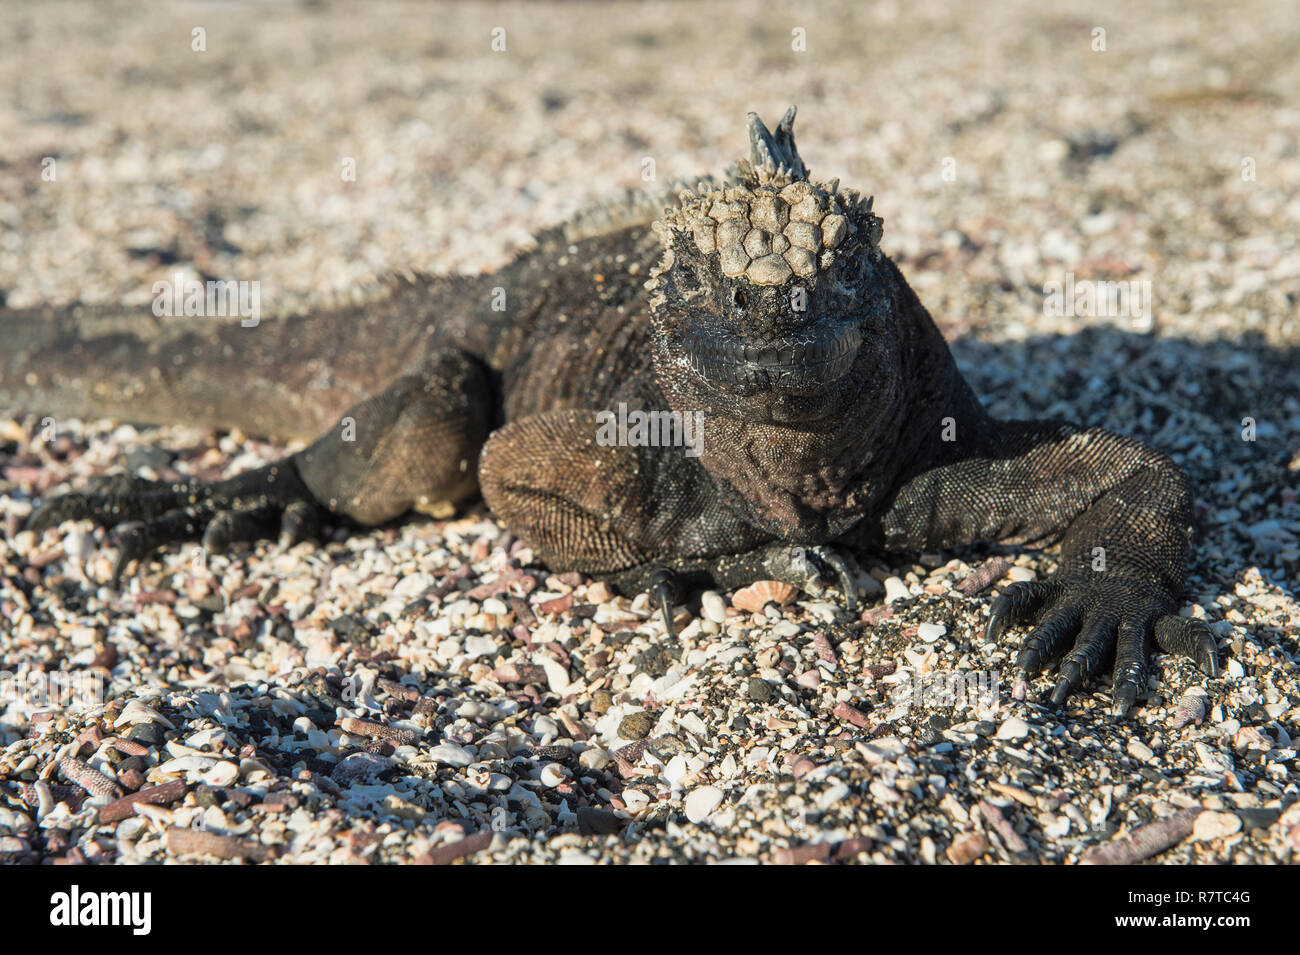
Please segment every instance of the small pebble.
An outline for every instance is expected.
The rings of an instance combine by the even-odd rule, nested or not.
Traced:
[[[1197,841],[1208,841],[1233,835],[1242,829],[1242,820],[1237,814],[1230,812],[1207,811],[1198,815],[1195,821],[1193,831],[1193,838]]]
[[[619,737],[628,740],[637,741],[645,739],[653,729],[658,720],[655,716],[645,711],[638,711],[625,716],[620,722],[617,730]]]
[[[1128,753],[1134,758],[1144,763],[1151,762],[1154,757],[1154,753],[1152,749],[1140,740],[1134,738],[1129,741],[1127,748]]]
[[[997,732],[996,738],[1000,740],[1018,740],[1027,736],[1030,731],[1028,724],[1022,719],[1015,717],[1011,717],[1003,722]]]

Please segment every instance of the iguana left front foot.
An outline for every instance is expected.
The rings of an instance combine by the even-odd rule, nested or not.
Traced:
[[[1048,699],[1055,708],[1113,661],[1112,712],[1117,718],[1125,715],[1146,686],[1153,641],[1162,651],[1190,657],[1209,678],[1218,674],[1217,648],[1212,631],[1203,621],[1177,616],[1175,599],[1143,581],[1095,575],[1089,576],[1084,572],[1039,582],[1014,583],[993,602],[985,638],[994,641],[1011,625],[1033,623],[1038,625],[1023,639],[1016,661],[1016,695],[1021,696],[1028,681],[1059,660],[1058,679]]]

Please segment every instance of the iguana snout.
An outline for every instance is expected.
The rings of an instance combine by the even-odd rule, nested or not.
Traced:
[[[729,393],[754,394],[765,391],[780,394],[816,394],[848,373],[856,360],[863,336],[855,323],[811,328],[798,334],[756,339],[716,332],[690,329],[684,333],[684,349],[692,369],[697,375],[719,389]]]

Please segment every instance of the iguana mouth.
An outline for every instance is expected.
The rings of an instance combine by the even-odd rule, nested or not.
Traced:
[[[806,387],[821,387],[846,375],[856,359],[862,338],[859,328],[851,325],[837,331],[766,342],[756,342],[710,332],[686,332],[685,351],[692,369],[702,378],[714,385],[737,386],[747,391],[769,390],[800,392]]]

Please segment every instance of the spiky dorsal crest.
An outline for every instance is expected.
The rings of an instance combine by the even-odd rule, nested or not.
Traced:
[[[839,251],[847,246],[851,236],[871,254],[877,251],[883,221],[872,213],[872,199],[849,189],[839,189],[838,179],[824,185],[812,182],[795,144],[792,127],[796,109],[789,109],[773,135],[755,114],[749,114],[750,157],[734,164],[725,185],[702,181],[694,190],[681,191],[678,203],[653,224],[667,247],[664,259],[652,272],[648,288],[658,289],[657,278],[673,267],[676,252],[689,251],[689,241],[703,255],[717,255],[721,272],[732,279],[743,275],[756,285],[781,285],[795,276],[808,280],[832,266]]]
[[[773,133],[769,131],[758,115],[753,112],[747,114],[748,129],[750,144],[750,158],[737,160],[729,172],[731,178],[752,188],[764,184],[771,184],[779,188],[792,182],[809,180],[809,171],[799,154],[794,140],[793,125],[796,114],[796,106],[790,106]]]

